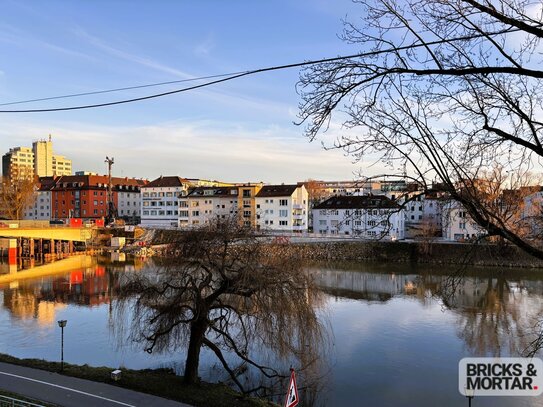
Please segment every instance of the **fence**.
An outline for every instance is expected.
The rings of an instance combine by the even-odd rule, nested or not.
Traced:
[[[30,402],[13,398],[5,396],[0,395],[0,407],[44,407],[43,405]]]

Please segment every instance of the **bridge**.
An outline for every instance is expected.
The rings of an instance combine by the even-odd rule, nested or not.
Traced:
[[[28,226],[26,225],[12,224],[6,225],[0,222],[0,256],[9,258],[10,263],[15,263],[17,258],[32,258],[69,254],[74,253],[74,242],[85,243],[91,239],[96,229],[92,227],[86,227],[35,225]]]
[[[0,237],[9,238],[18,238],[52,240],[79,242],[87,242],[92,236],[93,228],[81,227],[83,228],[78,228],[63,226],[57,227],[54,226],[50,227],[28,228],[0,228]]]

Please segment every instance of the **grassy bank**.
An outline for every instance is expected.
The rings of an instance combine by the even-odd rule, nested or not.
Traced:
[[[277,405],[261,399],[245,396],[222,384],[201,383],[197,385],[185,385],[182,378],[169,369],[145,370],[138,370],[122,369],[122,379],[117,382],[111,380],[110,374],[113,369],[109,367],[93,367],[86,365],[74,365],[65,363],[63,374],[69,376],[105,383],[178,401],[200,407],[228,407],[232,406],[249,407],[271,407]],[[60,372],[60,363],[47,361],[39,359],[21,359],[0,353],[0,362],[14,364],[54,372]]]

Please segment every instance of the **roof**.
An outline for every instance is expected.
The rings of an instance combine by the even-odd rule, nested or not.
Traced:
[[[259,198],[264,197],[272,197],[291,196],[298,187],[299,186],[295,184],[291,185],[285,185],[269,185],[263,186],[260,190],[255,196]]]
[[[175,187],[183,187],[184,185],[189,183],[187,179],[182,178],[178,176],[160,176],[160,177],[150,182],[145,186],[146,188]]]
[[[190,190],[187,196],[194,197],[236,197],[237,199],[238,193],[238,187],[197,187]],[[233,190],[236,193],[232,193]]]
[[[109,182],[108,176],[104,175],[70,175],[66,176],[54,177],[54,181],[51,181],[52,177],[44,177],[40,178],[40,183],[50,185],[49,189],[52,190],[78,189],[85,188],[106,188]],[[112,177],[111,181],[114,189],[119,189],[120,186],[128,186],[138,188],[144,186],[147,182],[146,180],[124,177],[126,178]]]
[[[315,206],[313,209],[355,209],[378,208],[399,208],[399,205],[387,197],[382,195],[366,195],[362,196],[334,196]]]

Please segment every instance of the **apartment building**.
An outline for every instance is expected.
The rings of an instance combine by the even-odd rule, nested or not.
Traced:
[[[455,241],[462,241],[476,238],[480,235],[484,234],[484,229],[479,226],[469,215],[466,209],[457,201],[448,201],[443,204],[442,215],[442,230],[444,240]]]
[[[28,220],[51,220],[52,204],[52,195],[51,190],[54,186],[56,182],[55,177],[42,177],[38,181],[34,195],[29,205],[25,210],[23,215],[23,219]]]
[[[178,227],[179,223],[179,198],[186,196],[190,185],[189,180],[176,176],[162,176],[141,187],[141,226],[168,227]]]
[[[229,217],[237,217],[238,213],[238,199],[239,191],[238,187],[232,186],[228,187],[198,187],[190,189],[187,195],[179,198],[179,227],[196,227],[207,224],[214,219],[225,219]]]
[[[31,148],[25,147],[15,147],[10,149],[8,153],[4,154],[2,158],[2,175],[12,180],[33,179],[34,175],[34,154]]]
[[[263,187],[263,183],[244,183],[242,184],[236,184],[238,191],[238,216],[245,227],[257,228],[257,208],[256,197]]]
[[[51,200],[52,206],[51,219],[79,218],[88,219],[98,219],[107,216],[108,206],[108,190],[109,180],[108,176],[102,175],[74,175],[72,176],[63,176],[55,178],[55,184],[51,189]],[[133,178],[124,178],[112,177],[111,181],[112,185],[112,190],[113,204],[118,209],[120,205],[120,194],[123,204],[122,208],[137,206],[138,199],[136,198],[142,187],[146,185],[147,181]],[[130,205],[126,204],[130,201]]]
[[[320,235],[345,235],[356,236],[368,239],[398,240],[404,238],[404,214],[399,205],[384,195],[368,195],[364,196],[338,196],[330,198],[316,206],[313,210],[313,232]]]
[[[267,185],[262,187],[256,196],[257,224],[257,228],[264,231],[299,232],[307,231],[308,225],[309,198],[307,190],[304,184],[294,185]]]
[[[53,145],[50,135],[48,140],[38,140],[33,142],[32,148],[24,147],[15,147],[10,149],[8,153],[4,154],[2,158],[2,174],[12,179],[31,179],[36,176],[41,177],[72,175],[72,161],[63,156],[53,154]]]

